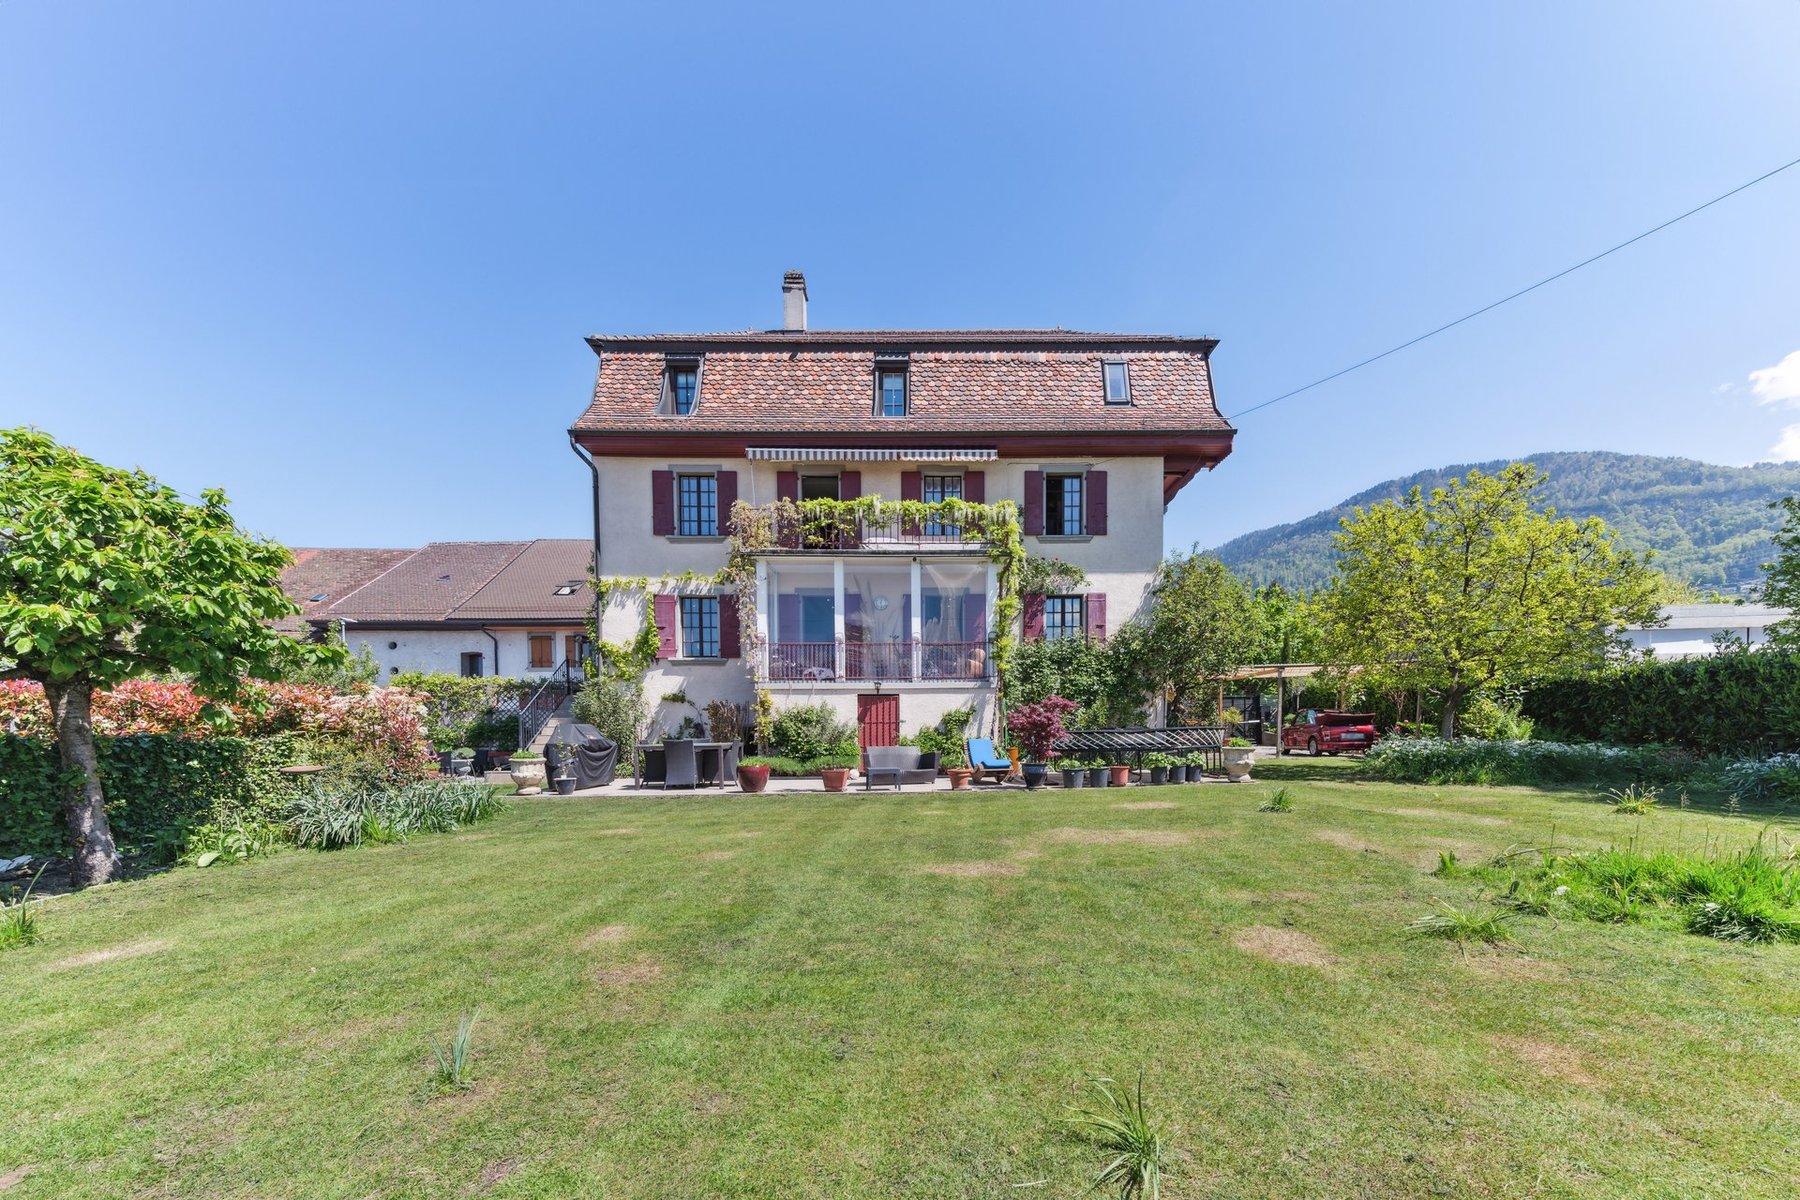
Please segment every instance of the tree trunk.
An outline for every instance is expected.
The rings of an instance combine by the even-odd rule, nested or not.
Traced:
[[[1462,689],[1452,687],[1444,693],[1444,705],[1440,721],[1440,737],[1447,740],[1455,736],[1457,718]]]
[[[51,709],[64,776],[63,805],[66,827],[73,849],[75,883],[84,887],[111,881],[119,867],[119,858],[104,807],[104,797],[98,771],[91,715],[92,687],[84,681],[45,684],[45,695]]]

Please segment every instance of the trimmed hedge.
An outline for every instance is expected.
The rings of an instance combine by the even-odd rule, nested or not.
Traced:
[[[1570,740],[1632,745],[1654,743],[1677,746],[1704,755],[1758,756],[1800,749],[1800,654],[1752,652],[1630,665],[1588,677],[1538,682],[1526,691],[1522,710],[1544,733]]]
[[[195,739],[149,734],[95,739],[113,833],[121,846],[144,846],[192,821],[280,820],[297,786],[277,769],[293,761],[293,738],[286,734],[260,738],[214,737]],[[0,856],[66,854],[68,850],[57,785],[60,769],[54,743],[10,734],[0,736]]]

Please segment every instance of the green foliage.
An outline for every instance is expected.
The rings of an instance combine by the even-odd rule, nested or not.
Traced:
[[[1800,613],[1800,496],[1787,495],[1771,503],[1770,508],[1780,514],[1781,524],[1770,539],[1776,551],[1774,561],[1763,563],[1765,576],[1759,599],[1764,603]],[[1779,650],[1800,652],[1800,621],[1792,616],[1771,624],[1766,630],[1770,645]]]
[[[1800,750],[1800,653],[1760,652],[1619,665],[1595,674],[1535,681],[1526,692],[1522,709],[1541,729],[1554,731],[1560,737],[1622,744],[1667,743],[1701,754],[1751,755],[1766,752]]]
[[[1306,595],[1289,591],[1276,583],[1269,583],[1255,589],[1252,599],[1260,614],[1256,623],[1259,637],[1249,661],[1260,663],[1316,663],[1324,660],[1324,641],[1315,604]]]
[[[1516,692],[1497,693],[1493,690],[1485,690],[1473,696],[1459,715],[1459,730],[1464,736],[1493,741],[1528,741],[1535,729],[1535,722],[1522,714],[1520,698]]]
[[[1771,502],[1800,493],[1800,466],[1790,463],[1727,467],[1674,458],[1598,452],[1547,453],[1529,457],[1550,475],[1543,498],[1560,512],[1579,518],[1601,515],[1617,531],[1621,544],[1636,552],[1655,551],[1657,564],[1676,578],[1706,588],[1729,587],[1757,581],[1774,548],[1771,539],[1779,523],[1770,512]],[[1332,543],[1342,521],[1360,508],[1404,497],[1416,486],[1427,493],[1469,470],[1460,464],[1387,481],[1300,521],[1243,535],[1218,548],[1220,557],[1236,571],[1260,584],[1275,581],[1296,589],[1320,588],[1330,580],[1337,555]],[[1501,460],[1474,465],[1491,475],[1508,464]]]
[[[1661,792],[1657,787],[1634,783],[1620,788],[1609,790],[1606,798],[1616,815],[1648,815],[1657,809]]]
[[[1406,928],[1413,935],[1465,942],[1476,941],[1492,945],[1512,942],[1514,938],[1509,925],[1516,914],[1504,909],[1493,909],[1480,913],[1462,910],[1441,900],[1433,900],[1432,905],[1435,911],[1409,923]]]
[[[316,787],[305,790],[292,804],[288,820],[295,844],[304,848],[337,849],[365,844],[403,841],[413,833],[445,832],[489,819],[508,807],[496,789],[479,784],[435,778],[394,788],[365,791]]]
[[[1123,644],[1119,651],[1147,695],[1165,690],[1171,697],[1172,721],[1197,720],[1220,681],[1235,668],[1253,660],[1262,636],[1262,614],[1248,584],[1234,576],[1215,556],[1195,550],[1172,554],[1162,563],[1151,591],[1148,617],[1128,623],[1119,636]]]
[[[1020,570],[1019,589],[1020,593],[1045,595],[1073,592],[1086,585],[1089,580],[1084,569],[1056,557],[1027,555]]]
[[[1387,687],[1431,689],[1443,697],[1442,734],[1456,733],[1458,709],[1472,694],[1563,670],[1600,665],[1622,625],[1655,616],[1655,576],[1638,556],[1619,548],[1612,530],[1597,517],[1578,522],[1543,508],[1540,491],[1545,477],[1529,464],[1515,462],[1492,476],[1475,470],[1426,495],[1416,488],[1403,499],[1360,509],[1343,524],[1338,575],[1319,600],[1330,662],[1360,665]]]
[[[1484,883],[1503,888],[1501,903],[1516,912],[1617,924],[1626,923],[1681,929],[1722,940],[1746,942],[1800,942],[1800,867],[1792,847],[1782,847],[1766,835],[1750,846],[1732,852],[1719,849],[1647,852],[1634,845],[1580,853],[1515,851],[1465,873]]]
[[[911,742],[923,752],[939,754],[939,766],[944,769],[966,765],[966,744],[975,714],[973,706],[948,711],[932,726],[920,731]]]
[[[805,777],[815,773],[810,768],[810,764],[796,759],[772,755],[757,755],[740,758],[740,765],[749,766],[767,766],[773,776],[793,778]]]
[[[192,828],[182,840],[181,862],[198,867],[235,864],[271,855],[292,844],[292,833],[288,826],[280,822],[264,820],[245,821],[241,819],[225,824],[205,823]]]
[[[856,727],[852,724],[838,719],[827,705],[817,704],[786,709],[779,713],[772,723],[769,749],[777,756],[808,762],[826,757],[857,756],[859,752]]]
[[[353,655],[345,654],[304,664],[288,673],[287,681],[312,684],[328,687],[335,694],[346,694],[362,688],[375,685],[380,681],[380,669],[367,642],[361,644]],[[334,627],[329,637],[330,642],[341,650],[344,646],[341,628]]]
[[[168,833],[179,833],[198,823],[251,823],[279,818],[297,787],[277,769],[292,762],[299,739],[286,735],[262,738],[213,737],[197,739],[145,734],[96,739],[100,778],[108,796],[107,813],[119,845],[147,847]],[[57,756],[53,747],[37,739],[0,735],[0,831],[0,855],[62,855],[68,853],[58,782]]]
[[[1114,1156],[1098,1171],[1093,1189],[1114,1191],[1123,1200],[1159,1200],[1162,1174],[1171,1167],[1173,1132],[1149,1115],[1144,1097],[1143,1075],[1140,1070],[1135,1092],[1119,1088],[1111,1078],[1097,1077],[1090,1081],[1099,1098],[1091,1107],[1072,1107],[1065,1121],[1089,1137],[1104,1153]]]
[[[606,737],[627,751],[639,740],[645,725],[642,679],[603,676],[588,680],[577,695],[572,709],[578,722],[594,726]]]
[[[1104,642],[1072,637],[1022,643],[1015,652],[1013,666],[1005,681],[1006,707],[1037,703],[1050,695],[1062,695],[1081,706],[1070,724],[1077,729],[1141,725],[1149,687],[1136,662],[1141,640],[1129,629]]]
[[[453,1092],[466,1090],[469,1086],[468,1071],[472,1050],[472,1032],[479,1009],[465,1014],[460,1018],[456,1032],[448,1046],[433,1042],[434,1068],[433,1087],[440,1092]]]
[[[38,918],[38,910],[42,905],[32,905],[30,896],[45,868],[41,865],[21,895],[15,888],[13,895],[0,905],[0,950],[35,944],[43,940]]]
[[[1259,806],[1257,811],[1275,813],[1286,813],[1294,811],[1289,789],[1285,787],[1280,787],[1269,793]]]
[[[1640,782],[1665,785],[1726,780],[1726,767],[1720,762],[1657,746],[1621,747],[1588,743],[1520,742],[1487,742],[1471,739],[1410,738],[1392,737],[1381,740],[1364,758],[1364,767],[1373,777],[1389,781],[1440,785],[1535,786]]]

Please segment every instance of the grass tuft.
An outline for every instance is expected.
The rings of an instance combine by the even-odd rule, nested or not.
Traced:
[[[1610,790],[1605,797],[1616,815],[1649,815],[1658,809],[1660,796],[1660,788],[1634,783],[1621,788]]]
[[[478,1014],[478,1010],[464,1014],[460,1019],[456,1033],[447,1047],[434,1041],[432,1046],[435,1062],[433,1089],[442,1092],[460,1092],[469,1088],[468,1071],[472,1041],[472,1030]]]
[[[1279,787],[1267,795],[1263,802],[1258,807],[1259,812],[1287,813],[1293,811],[1293,805],[1289,789],[1285,787]]]
[[[1144,1099],[1143,1073],[1140,1069],[1135,1092],[1119,1089],[1112,1079],[1098,1076],[1090,1081],[1100,1098],[1091,1108],[1072,1107],[1066,1121],[1088,1135],[1101,1149],[1114,1156],[1096,1175],[1094,1190],[1111,1189],[1123,1200],[1159,1200],[1161,1178],[1171,1162],[1173,1132],[1149,1117]]]
[[[1508,924],[1514,917],[1513,913],[1498,908],[1482,913],[1462,910],[1440,900],[1433,900],[1433,904],[1437,911],[1410,922],[1406,928],[1411,934],[1464,942],[1480,942],[1492,945],[1511,943],[1514,939]]]
[[[38,920],[38,906],[31,905],[30,896],[44,870],[44,863],[21,894],[0,905],[0,950],[35,944],[43,940]]]

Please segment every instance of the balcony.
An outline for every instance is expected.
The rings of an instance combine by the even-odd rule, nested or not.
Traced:
[[[972,515],[960,522],[932,519],[907,521],[896,511],[871,514],[858,512],[826,512],[809,502],[800,504],[782,503],[765,508],[772,526],[765,553],[808,553],[831,554],[850,552],[907,554],[935,553],[975,555],[988,553],[989,542],[983,518]]]
[[[890,682],[983,681],[991,678],[991,652],[986,641],[869,643],[852,640],[771,642],[768,657],[768,678],[775,682]]]

